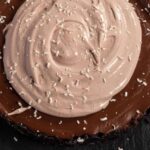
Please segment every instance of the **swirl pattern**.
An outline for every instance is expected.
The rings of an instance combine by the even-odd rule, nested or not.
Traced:
[[[135,12],[130,3],[126,0],[27,0],[21,7],[14,18],[6,35],[6,43],[4,53],[4,65],[6,74],[8,79],[14,88],[25,101],[36,109],[44,113],[60,117],[75,117],[88,115],[106,108],[113,96],[122,90],[126,86],[133,74],[138,60],[141,48],[141,37],[142,39],[140,22]]]

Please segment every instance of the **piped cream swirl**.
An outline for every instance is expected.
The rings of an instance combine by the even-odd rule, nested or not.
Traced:
[[[131,4],[126,0],[27,0],[21,7],[14,18],[6,36],[6,43],[4,53],[4,65],[6,74],[8,79],[14,88],[25,101],[36,109],[47,114],[62,117],[75,117],[88,115],[106,108],[113,96],[122,90],[127,84],[132,76],[138,61],[141,48],[141,40],[142,36],[140,22]]]

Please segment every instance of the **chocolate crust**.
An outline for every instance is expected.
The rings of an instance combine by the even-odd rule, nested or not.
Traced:
[[[150,104],[149,100],[150,96],[146,94],[150,91],[150,86],[143,86],[136,82],[137,78],[143,79],[147,79],[147,83],[150,83],[150,78],[149,66],[150,62],[149,58],[150,52],[149,53],[150,45],[149,46],[150,36],[146,36],[147,32],[147,28],[150,26],[150,22],[145,23],[144,19],[148,21],[149,15],[147,11],[140,11],[147,6],[147,2],[145,3],[140,3],[143,1],[134,0],[130,0],[134,5],[139,16],[141,20],[143,31],[143,40],[142,49],[143,53],[141,54],[139,62],[137,68],[133,77],[131,81],[127,87],[114,98],[118,101],[110,104],[107,109],[96,114],[81,118],[77,118],[69,120],[68,119],[58,118],[50,116],[50,117],[43,114],[39,113],[44,118],[40,121],[38,121],[32,117],[34,109],[28,111],[20,115],[10,117],[6,116],[7,113],[13,111],[18,107],[17,102],[21,101],[25,107],[26,105],[23,100],[13,91],[9,90],[10,85],[9,85],[3,72],[3,64],[1,60],[0,63],[0,75],[0,80],[2,81],[0,84],[0,90],[4,91],[0,96],[0,110],[1,114],[6,114],[2,116],[13,124],[19,124],[14,126],[17,127],[21,123],[23,123],[23,129],[26,129],[25,132],[29,131],[32,135],[36,135],[36,130],[40,129],[41,137],[47,137],[51,138],[60,137],[57,139],[69,139],[83,135],[91,138],[87,138],[92,140],[92,136],[86,136],[92,134],[97,137],[102,134],[96,134],[100,132],[107,134],[110,133],[112,134],[113,129],[112,125],[117,126],[117,132],[131,126],[131,121],[135,123],[139,115],[137,112],[138,109],[140,112],[140,116],[149,108]],[[16,0],[12,0],[13,5],[15,5],[15,9],[13,11],[11,7],[4,3],[4,1],[0,2],[0,10],[6,13],[7,19],[5,23],[0,26],[0,33],[1,31],[0,40],[0,46],[2,49],[4,42],[4,37],[3,30],[6,24],[11,21],[18,7],[22,4],[23,0],[22,1]],[[77,127],[76,120],[80,120],[81,122],[86,119],[90,123],[86,126],[87,130],[83,132],[84,123]],[[103,123],[99,122],[99,118],[104,117],[107,113],[109,120]],[[64,122],[63,127],[59,127],[57,123],[61,120],[65,121]],[[123,97],[126,91],[130,92],[128,98]],[[52,120],[54,124],[53,128],[49,126],[49,121]],[[57,132],[53,133],[51,131],[54,127]],[[116,109],[119,115],[116,115]],[[146,75],[141,74],[144,72]],[[144,94],[145,98],[142,98]],[[47,134],[49,136],[44,136]],[[126,106],[126,108],[123,107]]]
[[[126,134],[126,135],[130,135],[131,132],[133,134],[137,129],[139,125],[140,127],[142,123],[146,123],[149,124],[150,122],[150,109],[149,109],[144,113],[146,114],[138,116],[136,119],[130,121],[128,125],[126,128],[120,129],[113,131],[106,135],[102,133],[100,133],[93,135],[83,135],[79,138],[83,140],[82,141],[78,141],[78,139],[79,137],[75,137],[71,139],[65,139],[59,138],[52,136],[47,135],[44,133],[39,133],[35,132],[24,125],[18,124],[15,123],[9,120],[3,115],[0,116],[8,125],[12,127],[25,136],[29,137],[38,141],[42,143],[52,144],[54,146],[68,146],[81,145],[85,144],[86,145],[97,144],[106,140],[114,140],[120,138],[120,136]]]

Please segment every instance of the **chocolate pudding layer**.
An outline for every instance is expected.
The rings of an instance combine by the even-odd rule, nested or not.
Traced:
[[[23,0],[13,0],[9,1],[0,1],[0,8],[0,78],[0,112],[8,119],[18,124],[22,124],[34,131],[61,138],[70,138],[87,134],[108,133],[116,129],[127,127],[132,119],[135,119],[143,114],[150,106],[150,87],[149,83],[150,77],[149,73],[150,59],[150,26],[149,5],[148,1],[131,0],[130,3],[122,0],[113,2],[109,0],[97,1],[59,1],[46,1],[46,3],[42,0],[29,1],[25,3]],[[20,6],[22,7],[17,11]]]

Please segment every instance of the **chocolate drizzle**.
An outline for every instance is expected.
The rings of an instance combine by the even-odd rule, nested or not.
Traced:
[[[140,11],[144,8],[139,0],[132,0],[133,5],[134,5],[139,16],[141,21],[143,33],[143,37],[141,53],[139,61],[137,67],[133,76],[130,82],[125,89],[113,98],[114,99],[106,109],[92,115],[86,116],[86,117],[67,119],[46,115],[37,111],[36,114],[34,109],[31,109],[25,112],[20,115],[6,117],[14,122],[23,124],[34,131],[38,130],[43,133],[54,136],[62,138],[70,138],[75,136],[79,136],[85,134],[95,134],[99,132],[107,133],[115,129],[122,128],[128,126],[129,122],[141,113],[144,113],[146,109],[150,107],[150,84],[149,86],[150,80],[150,58],[149,60],[150,52],[150,30],[149,32],[150,24],[149,19],[150,17],[148,11]],[[18,108],[18,102],[22,103],[23,107],[27,106],[21,98],[16,94],[14,90],[11,91],[10,85],[9,85],[4,72],[2,60],[0,60],[0,91],[2,91],[2,94],[0,94],[0,109],[1,113],[6,115],[9,112],[13,111]],[[0,3],[1,16],[7,16],[2,18],[7,21],[0,24],[0,42],[1,52],[3,47],[4,41],[4,37],[3,30],[5,26],[12,18],[15,12],[20,5],[24,1],[16,0],[12,0],[10,5],[4,3],[2,0]],[[12,9],[11,5],[15,5],[14,9]]]

